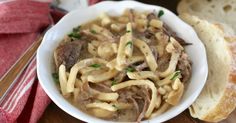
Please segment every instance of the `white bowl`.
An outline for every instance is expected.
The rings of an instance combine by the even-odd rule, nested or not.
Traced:
[[[186,51],[190,58],[192,62],[192,74],[189,85],[187,86],[185,91],[183,97],[178,105],[173,107],[166,112],[154,118],[147,120],[142,122],[149,123],[154,123],[163,122],[168,120],[176,116],[182,112],[190,106],[194,101],[200,93],[205,83],[207,76],[208,70],[207,63],[206,54],[204,46],[201,42],[192,28],[181,20],[174,14],[168,10],[162,7],[154,5],[148,5],[133,1],[129,1],[117,2],[105,1],[107,2],[102,2],[84,9],[76,10],[69,13],[65,16],[53,27],[46,33],[40,46],[37,53],[37,70],[38,76],[40,83],[45,91],[55,104],[63,110],[74,117],[87,122],[100,123],[108,123],[112,121],[108,121],[102,120],[87,114],[81,111],[72,105],[66,100],[62,96],[57,89],[52,77],[53,55],[53,51],[66,34],[72,31],[72,28],[89,21],[94,19],[102,12],[106,12],[110,15],[114,16],[121,15],[123,11],[127,8],[134,8],[135,10],[142,11],[148,10],[151,11],[155,10],[158,12],[161,8],[164,12],[164,16],[161,17],[161,20],[165,22],[171,29],[177,33],[177,35],[189,43],[192,43],[192,45],[186,47]]]

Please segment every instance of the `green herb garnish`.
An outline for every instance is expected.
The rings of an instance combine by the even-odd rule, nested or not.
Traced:
[[[82,26],[78,26],[78,27],[73,28],[73,32],[79,32],[81,27]]]
[[[176,80],[179,76],[181,73],[180,71],[176,71],[173,76],[170,80]]]
[[[128,41],[126,44],[126,46],[130,45],[130,47],[131,47],[133,43],[131,42],[133,41]]]
[[[131,31],[132,30],[127,30],[126,33],[130,33]]]
[[[59,77],[58,73],[52,73],[52,75],[54,82],[58,84],[59,82]]]
[[[118,108],[115,104],[111,105],[118,110]]]
[[[93,64],[91,65],[90,66],[90,67],[97,68],[101,67],[101,65],[99,64]]]
[[[127,67],[126,70],[128,72],[134,72],[136,70],[132,67]]]
[[[81,35],[79,33],[73,32],[67,35],[71,38],[80,39],[81,37]]]
[[[96,31],[92,29],[93,30],[90,30],[91,33],[96,34],[97,32]]]
[[[111,86],[116,85],[117,84],[116,80],[112,80]]]
[[[158,16],[159,18],[164,15],[164,11],[162,10],[160,10],[158,14]]]

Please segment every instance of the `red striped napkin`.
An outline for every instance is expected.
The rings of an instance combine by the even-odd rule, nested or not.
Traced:
[[[64,15],[61,13],[50,10],[48,3],[43,3],[34,1],[22,0],[15,0],[17,1],[12,1],[0,3],[0,77],[4,76],[3,75],[17,60],[36,39],[41,31],[47,27],[52,21],[49,19],[52,17],[58,19]],[[51,102],[49,98],[43,90],[38,82],[37,78],[36,69],[36,59],[35,56],[25,70],[21,73],[19,73],[19,77],[14,81],[16,81],[14,85],[9,92],[5,96],[2,102],[0,102],[0,123],[9,123],[16,122],[29,123],[33,123],[37,122],[48,105]],[[98,0],[91,0],[90,4],[93,3],[98,2]]]
[[[48,3],[40,3],[40,2],[17,0],[19,1],[15,1],[5,2],[0,4],[0,67],[0,77],[7,71],[26,50],[38,36],[41,30],[45,29],[51,22],[49,17],[50,9]],[[0,123],[22,122],[26,123],[28,122],[32,123],[37,121],[40,117],[46,107],[50,102],[50,100],[42,89],[37,80],[36,73],[36,59],[34,58],[28,66],[19,76],[15,81],[16,81],[14,85],[4,98],[0,105]]]

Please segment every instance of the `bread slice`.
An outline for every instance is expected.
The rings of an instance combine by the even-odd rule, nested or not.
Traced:
[[[233,28],[234,32],[236,32],[236,0],[181,0],[178,5],[177,10],[177,11],[179,14],[183,13],[187,13],[198,16],[199,17],[203,19],[205,19],[212,22],[219,22],[224,23],[228,25]]]
[[[220,121],[224,119],[235,109],[236,105],[236,37],[226,37],[224,31],[217,25],[212,24],[207,21],[199,19],[198,17],[187,14],[183,14],[179,16],[194,28],[202,42],[204,43],[207,52],[207,56],[209,71],[207,80],[203,90],[195,102],[189,108],[192,117],[198,118],[202,120],[212,122],[216,122]],[[198,67],[201,68],[201,66]]]

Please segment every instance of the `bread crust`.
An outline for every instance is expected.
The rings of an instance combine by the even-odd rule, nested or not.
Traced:
[[[235,17],[236,15],[236,1],[234,0],[181,0],[178,4],[177,8],[177,12],[180,14],[184,13],[188,13],[192,15],[197,16],[202,19],[205,19],[209,21],[214,23],[214,22],[227,24],[228,27],[230,27],[232,31],[229,32],[232,32],[235,36],[236,32],[236,24],[235,26],[236,21]]]
[[[223,30],[212,24],[215,28],[217,32],[217,30],[221,33],[224,38],[227,45],[227,50],[230,54],[231,57],[230,72],[228,76],[228,81],[225,83],[227,83],[223,91],[224,91],[222,95],[216,104],[211,106],[210,110],[209,110],[202,115],[201,116],[190,108],[189,108],[191,115],[192,116],[200,119],[205,121],[212,122],[217,122],[227,118],[230,113],[235,109],[236,105],[236,37],[225,37]],[[198,24],[203,22],[206,23],[211,24],[207,22],[202,20],[197,17],[193,16],[190,15],[185,13],[186,14],[181,14],[180,17],[186,22],[195,28],[199,25]],[[200,33],[199,30],[197,30],[195,29],[198,34]]]
[[[188,11],[188,6],[186,1],[185,0],[181,0],[178,4],[176,10],[177,8],[177,13],[180,13],[178,14],[183,13],[189,12]]]

